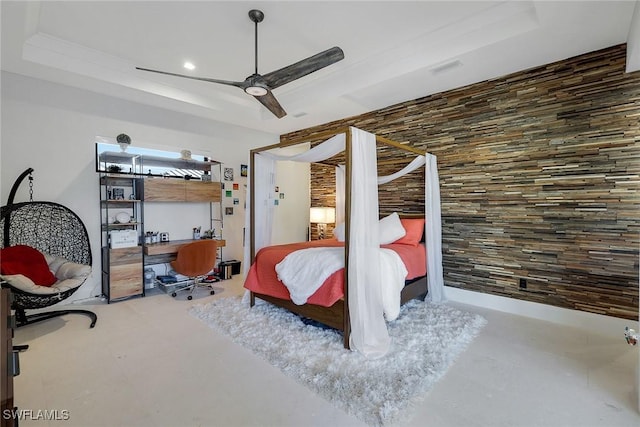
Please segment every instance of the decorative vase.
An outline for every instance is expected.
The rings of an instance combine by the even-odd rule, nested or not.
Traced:
[[[116,138],[116,140],[120,147],[123,153],[124,152],[125,152],[127,148],[131,143],[131,139],[128,135],[124,134],[119,134]]]

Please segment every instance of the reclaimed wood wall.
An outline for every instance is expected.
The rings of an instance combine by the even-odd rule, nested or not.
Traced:
[[[282,142],[305,135],[313,142],[313,134],[351,125],[437,154],[441,188],[444,278],[447,286],[629,319],[638,318],[638,267],[640,238],[640,72],[625,74],[625,45],[620,45],[517,73],[406,102],[354,117],[280,136]],[[424,202],[421,178],[414,177],[389,184],[380,190],[380,203],[384,210],[422,211]],[[312,206],[333,206],[334,173],[325,167],[312,166]],[[526,280],[526,288],[520,287],[520,279]]]

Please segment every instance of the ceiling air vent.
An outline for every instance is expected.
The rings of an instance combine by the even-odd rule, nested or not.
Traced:
[[[455,60],[447,62],[435,66],[431,68],[430,69],[430,70],[432,74],[439,74],[457,67],[462,66],[462,63],[458,60]]]

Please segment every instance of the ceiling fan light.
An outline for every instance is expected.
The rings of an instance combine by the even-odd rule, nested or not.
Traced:
[[[245,87],[245,92],[250,95],[255,96],[263,96],[267,94],[267,89],[261,86],[250,86],[246,88]]]

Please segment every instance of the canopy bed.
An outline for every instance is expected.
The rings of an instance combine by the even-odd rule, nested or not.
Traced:
[[[382,286],[391,281],[390,273],[411,279],[401,283],[395,292],[401,297],[395,299],[402,303],[428,293],[429,301],[438,302],[444,300],[441,252],[441,231],[439,186],[435,156],[406,145],[350,127],[331,134],[314,135],[314,140],[332,136],[325,141],[302,153],[291,156],[278,155],[277,149],[308,142],[309,138],[302,139],[250,150],[250,175],[246,230],[249,243],[245,248],[245,259],[250,260],[250,270],[245,262],[245,286],[250,292],[250,302],[253,307],[256,298],[264,300],[300,315],[343,331],[345,347],[357,350],[369,358],[381,357],[387,352],[390,342],[385,323],[385,315],[389,318],[385,294],[392,292]],[[271,247],[271,227],[274,203],[272,199],[275,182],[275,162],[279,160],[313,162],[322,162],[344,152],[344,165],[336,165],[336,223],[344,226],[344,242],[315,241],[310,243]],[[330,246],[328,254],[339,252],[342,263],[339,270],[329,274],[327,281],[338,280],[337,290],[326,290],[323,283],[318,292],[328,293],[332,299],[319,301],[313,299],[292,301],[293,293],[264,291],[256,279],[256,259],[267,258],[270,250],[279,267],[293,254],[306,255],[310,263],[317,263],[319,258],[315,252],[321,246]],[[425,214],[405,216],[401,219],[389,217],[379,220],[378,186],[414,171],[425,164]],[[390,230],[382,221],[395,221],[392,228],[409,219],[424,218],[425,252],[422,248],[422,272],[411,269],[400,249],[392,247],[405,235],[382,237]],[[400,162],[409,163],[398,172],[378,178],[377,142],[387,149],[398,150],[405,156]],[[420,225],[418,238],[408,246],[421,248],[422,226]],[[402,259],[400,266],[386,259]],[[407,156],[418,156],[408,162]],[[276,280],[284,275],[279,271]]]

